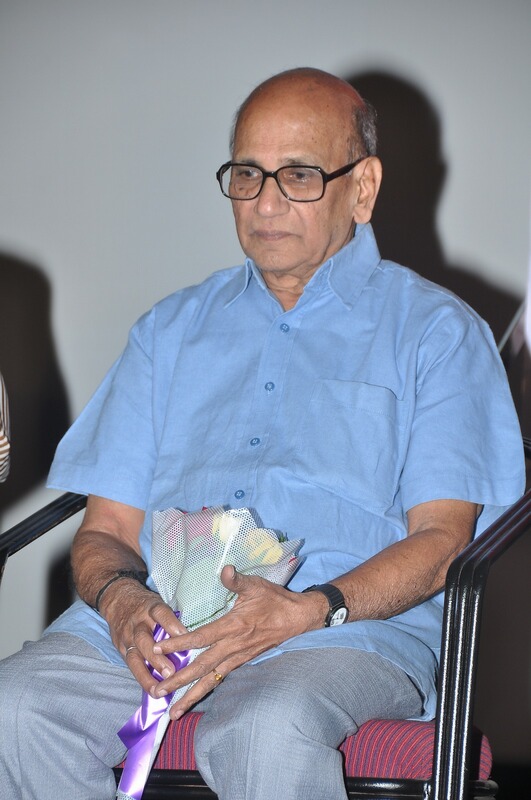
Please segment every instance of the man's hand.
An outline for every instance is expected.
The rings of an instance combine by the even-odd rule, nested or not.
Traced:
[[[233,609],[220,619],[188,633],[161,598],[132,579],[114,581],[103,595],[99,608],[109,624],[113,641],[141,686],[155,698],[197,681],[173,706],[170,715],[176,719],[214,688],[229,672],[292,637],[322,627],[328,608],[326,597],[319,592],[293,593],[260,577],[240,575],[229,565],[221,573],[222,583],[238,596]],[[449,563],[471,538],[480,509],[474,504],[462,501],[438,500],[417,505],[408,512],[408,535],[333,581],[343,593],[350,611],[349,621],[364,619],[385,619],[398,614],[427,599],[442,588]],[[79,595],[93,604],[99,589],[119,569],[143,570],[145,566],[140,554],[138,539],[144,514],[137,509],[100,498],[90,497],[83,523],[75,539],[71,558]],[[190,664],[177,672],[166,654],[191,650],[205,650]],[[153,639],[153,629],[158,622],[170,636],[156,645]],[[160,683],[148,672],[146,661],[164,678]]]
[[[327,600],[316,593],[306,594],[293,593],[260,577],[240,575],[231,565],[222,569],[221,578],[223,585],[238,596],[233,608],[226,615],[191,632],[164,640],[151,647],[154,654],[165,654],[182,650],[207,648],[192,663],[156,685],[153,696],[160,697],[192,682],[197,681],[171,708],[170,717],[174,719],[178,718],[200,700],[216,686],[220,679],[216,675],[226,677],[228,673],[269,649],[296,635],[315,628],[322,627],[328,605]]]
[[[146,665],[146,661],[165,679],[176,673],[171,661],[163,655],[154,652],[153,630],[158,622],[173,640],[188,631],[158,594],[150,591],[135,581],[125,580],[116,582],[116,587],[109,591],[109,595],[102,604],[102,611],[109,625],[112,641],[115,646],[122,655],[132,673],[144,690],[152,694],[158,684]]]
[[[315,596],[294,594],[265,580],[236,574],[232,567],[226,567],[222,573],[223,584],[238,596],[234,609],[221,619],[190,634],[158,594],[150,591],[133,579],[124,578],[111,583],[100,600],[100,613],[108,622],[113,643],[121,654],[141,687],[153,696],[169,693],[197,679],[198,683],[179,701],[178,708],[183,712],[211,690],[216,683],[213,670],[224,676],[233,669],[291,636],[321,625],[327,610],[315,611],[325,600]],[[139,571],[146,570],[139,548],[139,536],[145,513],[136,508],[100,497],[90,496],[82,525],[76,535],[72,550],[72,563],[75,582],[80,596],[92,605],[102,586],[120,569]],[[192,664],[177,672],[165,654],[169,653],[207,648]],[[153,630],[158,622],[169,635],[169,639],[156,646],[153,637]],[[164,677],[160,685],[149,671],[146,662]]]

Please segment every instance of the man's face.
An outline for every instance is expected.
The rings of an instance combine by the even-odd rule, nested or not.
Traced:
[[[238,236],[244,252],[254,260],[264,273],[290,274],[306,282],[321,264],[348,242],[352,237],[357,191],[356,170],[363,170],[363,161],[354,172],[338,178],[327,185],[323,198],[315,202],[303,203],[287,200],[273,179],[267,179],[259,196],[251,201],[232,201]],[[281,87],[253,101],[244,113],[237,132],[232,161],[252,163],[270,172],[293,163],[322,167],[326,172],[331,172],[352,161],[350,150],[350,108],[347,101],[330,102],[330,94],[319,89],[311,91],[304,87]]]

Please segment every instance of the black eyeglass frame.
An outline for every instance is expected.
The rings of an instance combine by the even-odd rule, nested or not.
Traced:
[[[232,200],[243,201],[254,200],[259,196],[263,188],[267,178],[273,178],[282,194],[290,201],[306,203],[319,201],[324,196],[327,184],[331,181],[348,173],[369,156],[364,155],[352,162],[332,172],[328,173],[319,166],[303,164],[286,164],[274,171],[267,171],[255,164],[244,162],[234,162],[230,161],[226,162],[220,167],[216,173],[216,177],[223,195]],[[298,199],[290,197],[280,183],[278,179],[278,173],[287,168],[292,168],[313,169],[321,174],[323,181],[323,185],[322,192],[319,197],[308,199]],[[248,197],[233,197],[224,191],[222,181],[224,175],[230,168],[237,166],[247,166],[259,170],[262,174],[262,180],[259,188],[255,195]]]

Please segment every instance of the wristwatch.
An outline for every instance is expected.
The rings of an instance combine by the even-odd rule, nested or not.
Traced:
[[[333,584],[325,583],[327,584],[313,585],[303,590],[303,592],[316,591],[320,592],[327,597],[329,604],[329,611],[324,622],[324,627],[340,625],[346,622],[349,614],[349,610],[346,605],[344,597],[341,591]]]

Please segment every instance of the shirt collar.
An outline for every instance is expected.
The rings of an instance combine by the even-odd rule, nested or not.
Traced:
[[[381,259],[371,224],[357,224],[355,235],[352,240],[323,264],[308,283],[305,291],[320,290],[325,282],[347,308],[351,309]],[[268,291],[260,270],[252,260],[247,258],[241,270],[238,271],[227,288],[229,297],[225,305],[226,308],[239,298],[247,289],[253,277],[264,291]]]
[[[369,223],[357,225],[355,235],[351,241],[329,259],[329,271],[328,282],[331,289],[347,308],[352,309],[363,289],[381,260],[381,258],[372,227]]]
[[[226,287],[227,299],[224,306],[226,308],[238,299],[246,290],[253,275],[253,271],[259,272],[250,259],[246,259],[245,264],[240,268],[238,270]]]

